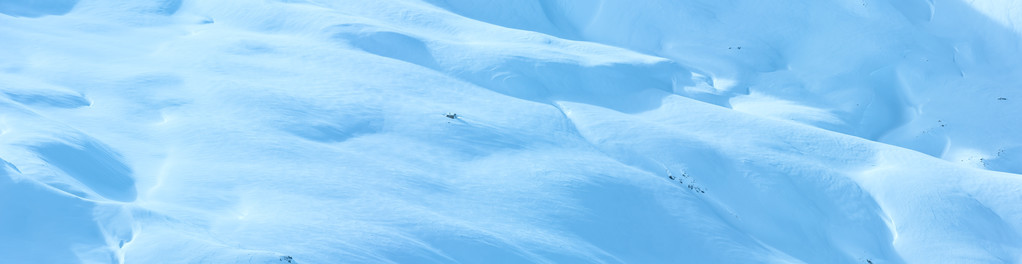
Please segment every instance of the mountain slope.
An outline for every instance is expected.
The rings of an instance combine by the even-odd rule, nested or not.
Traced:
[[[896,3],[846,1],[757,3],[750,1],[411,1],[205,1],[149,0],[126,3],[98,0],[72,1],[10,1],[0,4],[0,51],[0,90],[0,254],[12,262],[152,263],[595,263],[1014,263],[1022,261],[1022,189],[1017,118],[1020,80],[1018,13],[1005,2],[920,1]]]

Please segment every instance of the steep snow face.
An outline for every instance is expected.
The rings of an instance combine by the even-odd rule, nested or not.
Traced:
[[[17,263],[525,263],[1022,263],[1022,196],[1020,123],[1022,74],[1017,8],[1009,1],[773,1],[518,1],[410,0],[278,1],[83,0],[77,1],[7,1],[0,3],[0,67],[0,256]]]

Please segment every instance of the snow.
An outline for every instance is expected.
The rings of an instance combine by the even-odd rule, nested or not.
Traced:
[[[1022,126],[1021,9],[1011,1],[989,0],[878,1],[544,0],[499,1],[457,0],[242,0],[0,1],[0,255],[7,263],[919,263],[1022,263]]]

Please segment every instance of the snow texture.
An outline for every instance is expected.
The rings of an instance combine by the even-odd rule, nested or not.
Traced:
[[[1,0],[0,5],[0,258],[10,263],[1022,263],[1022,9],[1013,0],[774,0],[214,0]]]

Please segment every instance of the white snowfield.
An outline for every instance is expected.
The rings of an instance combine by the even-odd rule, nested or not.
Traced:
[[[1022,3],[1011,0],[255,0],[0,0],[0,263],[948,263],[1022,263]]]

